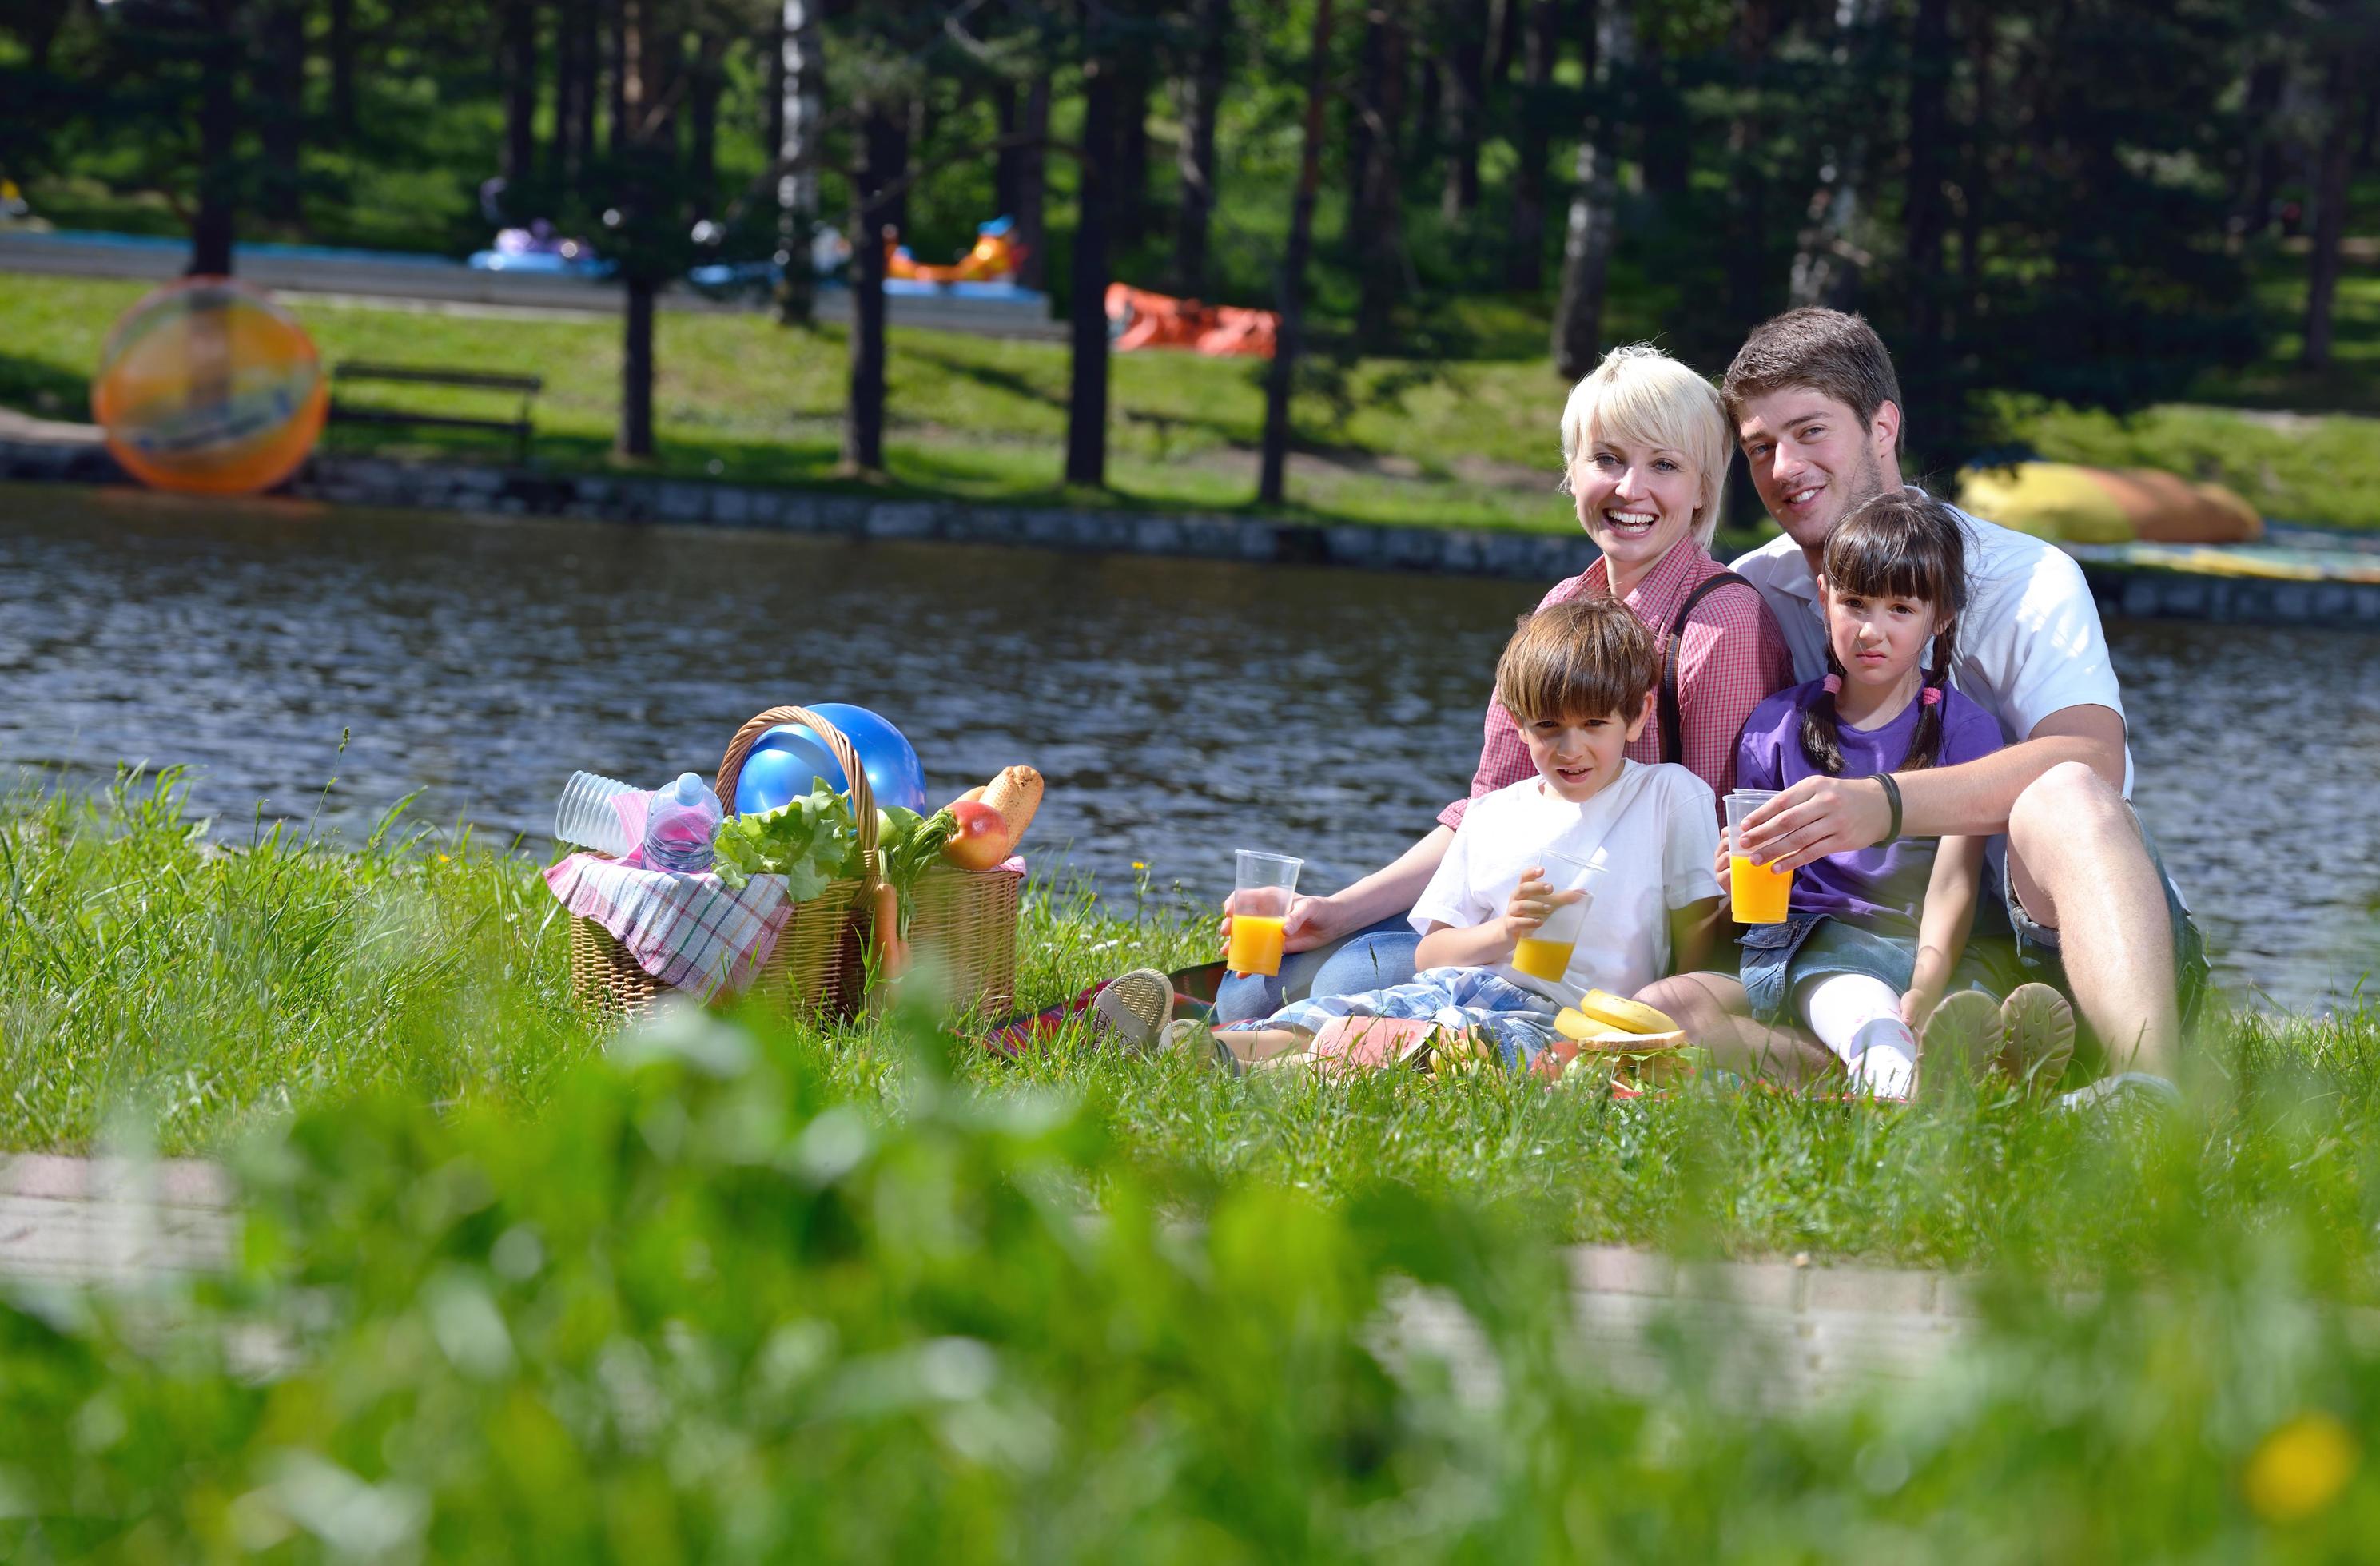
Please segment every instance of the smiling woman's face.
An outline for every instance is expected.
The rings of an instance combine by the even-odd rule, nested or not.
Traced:
[[[1662,446],[1618,441],[1590,430],[1572,464],[1571,480],[1580,523],[1609,559],[1616,586],[1621,577],[1633,578],[1685,537],[1703,501],[1700,480],[1683,453]]]

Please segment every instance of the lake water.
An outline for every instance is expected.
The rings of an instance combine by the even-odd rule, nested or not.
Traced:
[[[772,704],[840,700],[873,708],[899,723],[920,753],[937,802],[1020,760],[1043,771],[1050,792],[1026,847],[1043,866],[1060,855],[1111,895],[1130,895],[1140,862],[1156,890],[1212,897],[1227,884],[1234,845],[1303,852],[1309,885],[1332,888],[1386,861],[1467,785],[1496,650],[1541,586],[941,545],[879,544],[699,530],[366,512],[288,503],[226,504],[131,492],[0,487],[0,764],[79,787],[104,782],[119,759],[191,765],[193,803],[230,836],[256,812],[306,818],[334,774],[321,819],[353,842],[401,795],[422,791],[412,816],[546,850],[555,794],[574,768],[654,784],[687,768],[710,774],[740,721]],[[2133,723],[2138,803],[2207,929],[2223,981],[2286,1006],[2322,1006],[2350,992],[2374,963],[2380,832],[2372,787],[2380,749],[2380,638],[2334,632],[2119,622],[2108,626]]]

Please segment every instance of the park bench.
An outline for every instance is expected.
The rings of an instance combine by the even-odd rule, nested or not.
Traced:
[[[530,401],[542,390],[542,377],[495,372],[348,361],[335,365],[333,371],[334,395],[327,413],[331,423],[484,430],[508,433],[515,439],[516,460],[526,461],[532,428],[529,417]],[[521,395],[518,415],[511,419],[475,418],[360,406],[340,400],[335,390],[341,383],[365,381],[458,387]]]

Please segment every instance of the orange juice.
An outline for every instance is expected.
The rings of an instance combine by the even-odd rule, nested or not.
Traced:
[[[1231,971],[1266,976],[1278,975],[1284,948],[1284,917],[1235,913],[1232,920],[1226,965]]]
[[[1751,924],[1781,923],[1787,917],[1793,871],[1757,864],[1743,855],[1730,855],[1731,917],[1738,922]]]
[[[1527,937],[1518,939],[1512,965],[1524,973],[1549,982],[1559,982],[1567,971],[1574,948],[1574,941],[1558,941]]]

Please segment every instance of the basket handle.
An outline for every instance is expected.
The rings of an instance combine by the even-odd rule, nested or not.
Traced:
[[[734,792],[746,761],[756,741],[770,729],[784,723],[804,723],[823,740],[832,755],[845,772],[863,858],[863,890],[872,889],[876,879],[878,835],[873,792],[855,747],[835,726],[807,708],[787,705],[770,708],[747,721],[731,739],[716,776],[715,794],[732,809]]]

